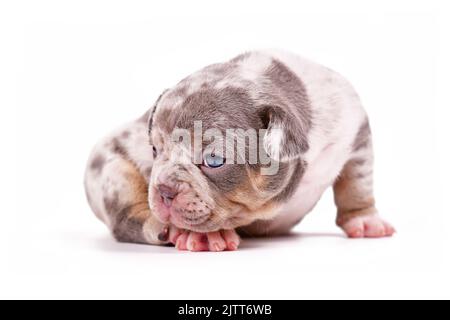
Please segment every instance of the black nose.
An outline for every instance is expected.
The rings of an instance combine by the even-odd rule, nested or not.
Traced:
[[[159,185],[158,186],[158,190],[161,196],[165,199],[169,200],[173,200],[176,196],[178,194],[178,190],[175,187],[169,186],[165,184],[161,184]]]

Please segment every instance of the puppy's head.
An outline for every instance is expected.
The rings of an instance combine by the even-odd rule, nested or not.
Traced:
[[[154,109],[150,122],[150,139],[153,146],[154,162],[149,187],[149,200],[152,211],[162,222],[171,223],[179,228],[192,230],[198,232],[208,232],[224,229],[232,229],[249,224],[256,220],[272,218],[276,213],[276,207],[279,202],[290,196],[303,171],[302,163],[298,158],[293,161],[277,161],[301,152],[301,145],[297,140],[301,133],[294,116],[286,109],[279,106],[261,104],[254,100],[246,89],[231,86],[218,89],[205,86],[189,94],[179,88],[168,91],[161,97]]]

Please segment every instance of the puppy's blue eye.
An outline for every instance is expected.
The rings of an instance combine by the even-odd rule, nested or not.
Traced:
[[[225,163],[225,159],[218,155],[216,155],[213,153],[212,153],[204,156],[204,164],[206,167],[213,168],[218,168],[224,165]]]

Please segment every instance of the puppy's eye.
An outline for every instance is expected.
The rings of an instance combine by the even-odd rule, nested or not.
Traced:
[[[155,146],[153,146],[153,157],[156,158],[157,156],[157,150]]]
[[[203,160],[204,166],[211,168],[217,168],[222,167],[225,163],[225,159],[222,157],[213,153],[212,153],[204,156],[204,162]]]

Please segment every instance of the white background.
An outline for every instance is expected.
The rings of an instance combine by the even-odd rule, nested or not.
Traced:
[[[447,167],[450,162],[448,137],[449,13],[442,3],[431,1],[254,1],[166,1],[2,1],[0,5],[0,80],[2,156],[0,298],[193,298],[450,298],[450,238],[448,197],[450,176]],[[372,121],[376,158],[376,196],[381,213],[397,227],[399,233],[392,239],[370,240],[347,240],[334,224],[335,211],[330,191],[290,238],[245,241],[237,252],[195,254],[179,252],[172,248],[116,244],[87,206],[82,185],[84,168],[89,151],[99,138],[124,122],[140,116],[155,100],[161,91],[192,72],[210,63],[226,60],[243,51],[257,48],[280,48],[301,54],[336,70],[350,79],[361,95]]]

